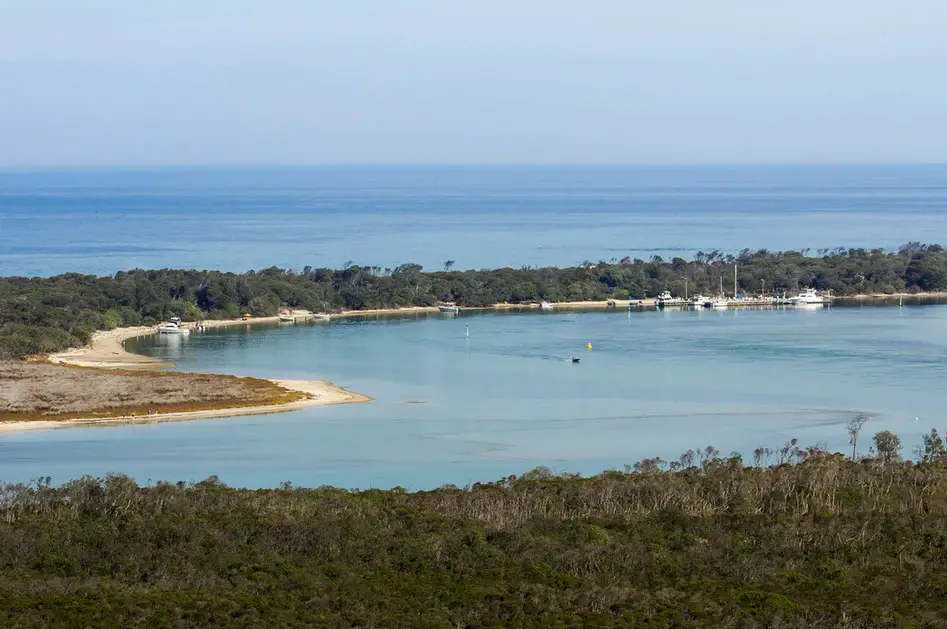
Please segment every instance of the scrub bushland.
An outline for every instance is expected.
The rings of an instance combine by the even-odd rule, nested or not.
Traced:
[[[775,457],[774,465],[746,466],[739,457],[721,458],[714,448],[687,453],[670,465],[656,458],[590,478],[556,475],[544,468],[496,482],[410,493],[402,489],[349,491],[331,488],[230,489],[214,477],[201,482],[140,486],[127,477],[84,478],[56,487],[47,479],[0,488],[0,627],[620,627],[859,628],[942,627],[947,625],[947,470],[936,431],[916,463],[901,461],[888,433],[875,440],[889,454],[852,462],[847,456],[794,446],[758,450],[757,460]]]

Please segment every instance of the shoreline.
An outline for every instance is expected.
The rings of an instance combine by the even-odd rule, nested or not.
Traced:
[[[312,407],[349,404],[369,402],[371,398],[336,386],[328,381],[276,380],[269,380],[286,390],[306,393],[309,397],[304,399],[283,404],[243,407],[228,407],[217,409],[164,413],[127,417],[94,417],[54,420],[19,420],[0,422],[0,434],[33,430],[57,429],[84,426],[112,426],[128,424],[146,424],[281,413]]]
[[[250,407],[226,407],[218,409],[176,412],[136,417],[104,418],[98,417],[58,420],[25,420],[0,423],[0,433],[37,429],[61,428],[88,425],[111,425],[141,423],[154,423],[287,412],[307,407],[369,402],[372,398],[337,387],[328,381],[306,381],[267,379],[286,390],[307,393],[308,398],[284,404]],[[174,368],[173,364],[130,352],[125,347],[125,342],[131,339],[156,334],[156,326],[137,326],[94,332],[89,345],[31,359],[48,361],[53,364],[105,370],[159,371]],[[646,306],[655,305],[655,299],[636,300],[611,300],[556,302],[552,304],[555,309],[590,310],[614,310],[628,308],[631,304]],[[439,313],[437,306],[414,306],[414,307],[345,311],[327,316],[331,320],[375,316],[389,316]],[[871,301],[889,299],[947,299],[947,292],[918,293],[866,294],[832,297],[833,301]],[[268,324],[279,323],[279,316],[269,316],[222,320],[206,320],[201,322],[206,329],[260,323]],[[461,308],[468,311],[541,310],[540,303],[516,304],[503,303],[490,306]],[[309,311],[297,310],[290,313],[297,320],[309,320],[317,317]],[[198,324],[190,321],[184,327],[194,331]]]
[[[610,300],[551,302],[553,307],[566,309],[613,310],[629,307],[632,303],[647,306],[656,304],[656,300],[650,298],[638,300]],[[329,315],[331,319],[357,318],[363,316],[425,314],[440,313],[437,306],[411,306],[400,308],[353,310],[349,310]],[[461,307],[461,312],[474,311],[480,312],[492,310],[496,311],[513,310],[541,310],[541,303],[525,303],[521,304],[505,303],[500,303],[488,306],[471,306]]]
[[[371,402],[371,397],[336,386],[330,381],[289,380],[264,378],[284,389],[306,394],[306,398],[282,404],[251,406],[222,407],[218,409],[173,412],[129,417],[91,417],[55,420],[29,419],[0,422],[0,433],[82,426],[154,423],[280,413],[311,407]],[[125,348],[125,342],[131,339],[157,334],[156,326],[135,326],[95,332],[87,345],[32,359],[46,361],[52,364],[100,370],[155,371],[170,369],[175,364],[160,361],[150,357],[130,352]],[[206,329],[256,323],[279,323],[279,316],[207,321],[202,322]],[[308,311],[292,311],[295,320],[314,318]],[[197,327],[197,323],[188,323],[183,326],[193,331]]]
[[[583,310],[619,310],[634,306],[651,307],[657,305],[657,298],[644,298],[642,299],[626,299],[558,302],[550,302],[554,309]],[[412,306],[408,307],[379,309],[347,310],[329,315],[331,320],[371,316],[425,314],[432,314],[440,312],[436,306]],[[920,293],[874,293],[839,296],[829,296],[829,303],[837,301],[869,301],[889,299],[947,299],[947,292],[924,292]],[[541,303],[525,303],[521,304],[499,303],[489,306],[473,306],[461,307],[462,312],[472,311],[541,310]]]

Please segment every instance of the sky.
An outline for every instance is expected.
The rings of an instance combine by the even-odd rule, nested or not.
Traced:
[[[902,163],[947,162],[947,0],[571,0],[163,0],[157,3],[122,0],[0,0],[0,167],[71,166],[385,164],[503,164]]]

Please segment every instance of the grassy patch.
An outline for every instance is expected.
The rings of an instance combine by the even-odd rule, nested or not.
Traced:
[[[0,421],[47,420],[62,420],[78,418],[112,418],[284,404],[305,399],[307,394],[285,389],[268,380],[221,375],[136,371],[105,370],[40,363],[0,362]]]

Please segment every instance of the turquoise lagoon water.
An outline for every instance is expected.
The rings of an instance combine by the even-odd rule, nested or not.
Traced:
[[[555,470],[590,474],[652,456],[676,457],[685,450],[713,444],[725,454],[735,450],[749,457],[757,446],[777,447],[796,436],[804,445],[822,441],[834,449],[847,449],[846,421],[857,411],[872,415],[865,434],[888,428],[902,435],[908,452],[932,426],[943,430],[944,383],[947,372],[947,307],[836,307],[818,310],[477,313],[347,320],[317,325],[240,327],[177,338],[143,338],[135,350],[174,361],[181,370],[296,379],[324,379],[375,398],[370,404],[315,408],[285,414],[161,424],[67,429],[0,436],[0,481],[22,481],[49,474],[56,483],[86,474],[127,473],[139,480],[199,480],[214,474],[233,486],[268,487],[287,481],[308,486],[424,488],[491,480],[546,464]],[[572,354],[582,357],[580,365],[569,362]]]

